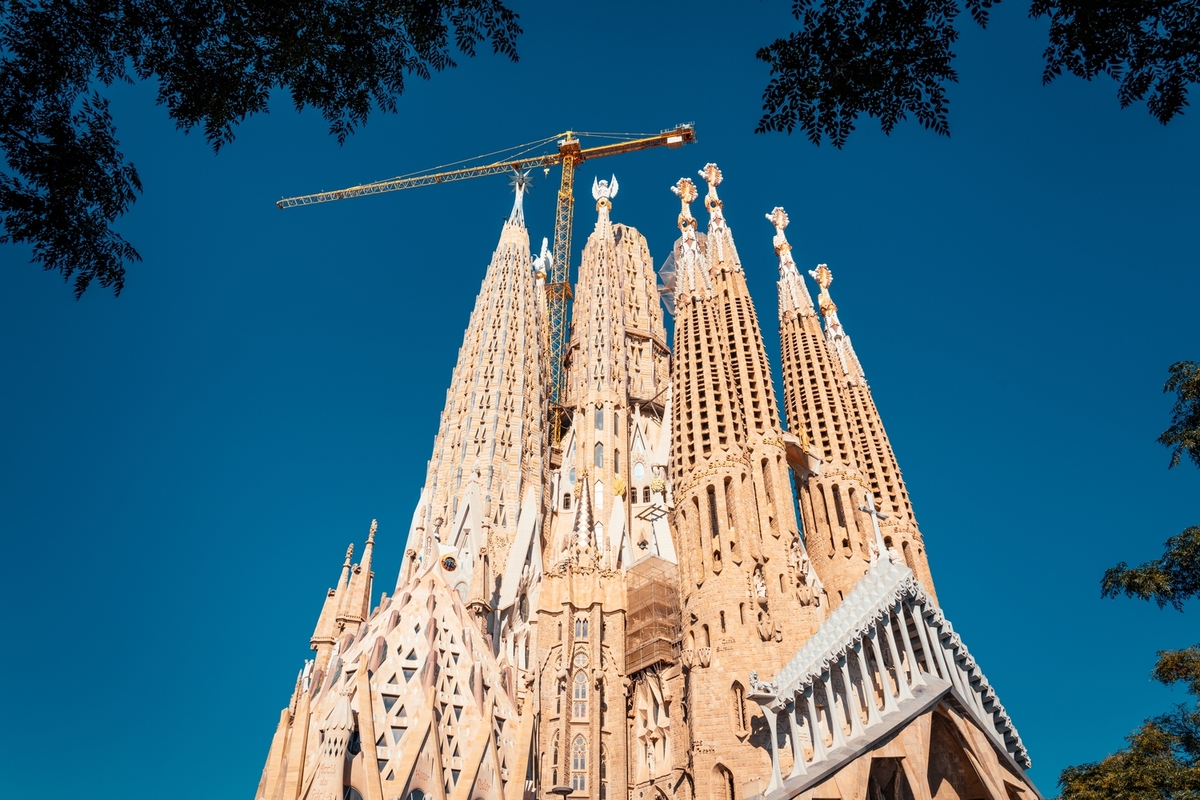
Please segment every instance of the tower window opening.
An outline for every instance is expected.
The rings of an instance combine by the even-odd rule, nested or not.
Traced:
[[[587,746],[586,741],[582,735],[577,735],[572,744],[572,780],[571,785],[573,791],[580,792],[586,790],[587,752]]]
[[[719,612],[719,616],[720,626],[722,633],[726,632],[726,626],[725,613],[723,610]]]
[[[594,450],[594,464],[597,469],[603,469],[604,465],[604,447],[602,443],[596,443]]]
[[[599,774],[600,785],[599,796],[600,800],[607,800],[608,777],[607,774],[607,751],[604,745],[601,745],[600,753]]]
[[[575,621],[575,638],[580,639],[584,639],[588,638],[589,621],[587,617],[578,617]]]
[[[567,492],[563,494],[562,503],[562,508],[565,510],[571,510],[571,492]]]
[[[651,492],[651,488],[648,486],[643,488],[643,503],[650,503],[652,500]]]
[[[595,429],[599,431],[604,430],[604,409],[598,406],[595,410]]]
[[[718,516],[716,495],[714,487],[710,485],[707,489],[707,493],[711,531],[711,535],[713,539],[718,539],[719,535],[719,520]]]
[[[732,722],[736,734],[743,735],[747,732],[747,719],[744,688],[739,682],[735,681],[732,686],[731,690],[732,698]]]
[[[573,684],[573,717],[577,719],[588,717],[588,689],[587,678],[584,672],[581,671],[576,673]]]
[[[836,514],[839,527],[847,528],[847,526],[840,489],[836,485],[832,487]]]
[[[619,450],[614,449],[613,458],[613,470],[616,472],[620,472],[620,454]]]

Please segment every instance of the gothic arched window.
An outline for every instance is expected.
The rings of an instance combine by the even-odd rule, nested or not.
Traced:
[[[739,735],[744,735],[748,729],[748,722],[747,718],[744,687],[740,683],[735,681],[732,686],[732,722],[735,732]]]
[[[582,671],[576,673],[573,685],[573,717],[578,718],[586,718],[588,715],[588,687],[586,674]]]
[[[599,771],[600,789],[599,794],[600,800],[607,800],[607,789],[608,785],[607,774],[607,750],[602,743],[600,752]]]
[[[602,469],[604,465],[604,447],[602,443],[596,443],[594,450],[594,464],[597,469]]]
[[[572,744],[572,761],[571,765],[572,777],[571,784],[573,791],[584,791],[586,787],[587,755],[587,746],[585,738],[581,735],[577,735]]]
[[[604,506],[604,484],[598,480],[595,485],[595,490],[594,494],[595,500],[594,506],[598,509],[602,509]]]
[[[588,638],[589,619],[585,617],[580,617],[575,620],[575,638],[580,639],[584,639]]]
[[[558,785],[559,749],[559,742],[558,735],[556,732],[552,744],[552,753],[551,757],[552,771],[552,785]]]
[[[598,406],[595,410],[595,430],[604,430],[604,409]]]

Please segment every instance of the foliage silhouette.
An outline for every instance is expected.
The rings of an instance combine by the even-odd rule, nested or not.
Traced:
[[[756,132],[801,130],[814,145],[827,139],[841,149],[862,113],[878,119],[885,134],[912,114],[924,127],[949,136],[947,84],[958,81],[952,48],[960,34],[955,22],[964,7],[979,26],[986,27],[994,0],[932,0],[793,0],[792,13],[801,24],[800,29],[759,49],[757,57],[771,66],[771,78],[763,93],[763,113]],[[1163,124],[1184,111],[1189,84],[1200,81],[1200,17],[1195,0],[1032,0],[1029,16],[1050,20],[1049,43],[1044,52],[1043,83],[1049,83],[1066,71],[1087,81],[1104,73],[1119,82],[1117,95],[1122,108],[1145,99],[1149,112]]]
[[[275,0],[45,0],[0,0],[0,153],[7,165],[0,174],[0,241],[31,244],[34,262],[74,280],[74,294],[79,298],[93,281],[119,295],[125,283],[126,265],[141,259],[134,247],[111,228],[143,189],[137,172],[121,152],[107,101],[95,91],[116,81],[153,80],[158,84],[158,100],[181,129],[200,128],[215,152],[233,140],[236,124],[266,110],[272,90],[288,89],[295,108],[318,108],[341,143],[377,109],[394,114],[408,75],[429,79],[433,73],[455,66],[454,51],[473,56],[481,42],[515,61],[519,18],[499,0],[308,0],[300,4]]]
[[[1200,797],[1200,707],[1182,703],[1168,713],[1148,719],[1125,739],[1129,745],[1100,761],[1067,768],[1059,776],[1062,800],[1096,800],[1121,797],[1130,800],[1170,800]],[[1192,526],[1166,541],[1164,556],[1131,569],[1123,562],[1107,570],[1101,581],[1101,597],[1112,598],[1124,595],[1145,600],[1155,600],[1160,608],[1168,604],[1182,613],[1185,601],[1200,596],[1200,526]],[[1171,366],[1165,392],[1177,391],[1180,396],[1173,413],[1172,427],[1158,440],[1166,446],[1195,448],[1185,443],[1200,441],[1200,413],[1196,406],[1196,385],[1188,395],[1186,388],[1190,382],[1200,383],[1193,362],[1179,362]],[[1187,691],[1200,703],[1200,644],[1185,649],[1160,651],[1151,678],[1164,684],[1183,683]],[[1170,466],[1180,463],[1177,448]],[[1195,461],[1195,449],[1188,450]]]

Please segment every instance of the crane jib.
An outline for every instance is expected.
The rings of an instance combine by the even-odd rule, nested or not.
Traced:
[[[674,149],[696,141],[694,123],[687,123],[661,132],[654,136],[619,141],[584,149],[573,132],[566,132],[558,142],[558,152],[441,172],[432,171],[344,189],[282,199],[276,203],[282,209],[395,191],[490,175],[519,172],[539,166],[547,168],[561,164],[563,169],[556,207],[552,272],[546,286],[549,316],[547,328],[548,364],[548,380],[551,405],[551,431],[554,447],[559,445],[566,419],[561,403],[565,373],[563,367],[568,327],[569,301],[572,295],[569,279],[574,198],[573,191],[576,167],[585,160],[663,146]]]

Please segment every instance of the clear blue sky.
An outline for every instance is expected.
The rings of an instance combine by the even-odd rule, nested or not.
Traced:
[[[725,171],[722,193],[773,355],[777,352],[775,266],[765,211],[783,204],[798,263],[831,265],[834,297],[860,354],[912,494],[943,605],[1012,715],[1034,759],[1033,777],[1048,796],[1063,766],[1103,757],[1142,719],[1187,698],[1148,682],[1156,650],[1197,642],[1196,617],[1131,601],[1100,601],[1097,581],[1107,565],[1156,557],[1165,538],[1200,520],[1200,470],[1166,470],[1167,453],[1153,440],[1167,424],[1170,399],[1159,392],[1171,361],[1200,358],[1196,221],[1200,214],[1200,149],[1194,112],[1163,128],[1140,107],[1119,110],[1112,81],[1040,83],[1046,23],[1026,20],[1022,4],[999,6],[986,33],[965,20],[947,140],[908,123],[888,138],[866,119],[843,152],[781,135],[753,136],[767,74],[753,51],[791,28],[786,2],[678,4],[616,2],[570,6],[514,0],[525,28],[519,65],[487,54],[409,90],[397,116],[380,116],[340,148],[317,113],[296,114],[283,96],[216,158],[200,136],[177,133],[145,84],[111,89],[120,137],[147,188],[119,228],[143,253],[119,300],[95,287],[78,303],[57,277],[27,264],[27,251],[0,246],[0,614],[10,639],[0,669],[8,693],[0,729],[0,796],[250,798],[321,605],[345,552],[379,518],[375,589],[391,591],[458,344],[511,196],[499,177],[282,213],[276,198],[378,179],[566,130],[646,131],[694,119],[700,144],[584,164],[579,177],[579,227],[591,227],[590,180],[616,171],[621,187],[612,216],[641,229],[660,262],[674,238],[677,202],[666,188],[711,160]],[[555,174],[536,185],[526,213],[535,240],[551,234]]]

